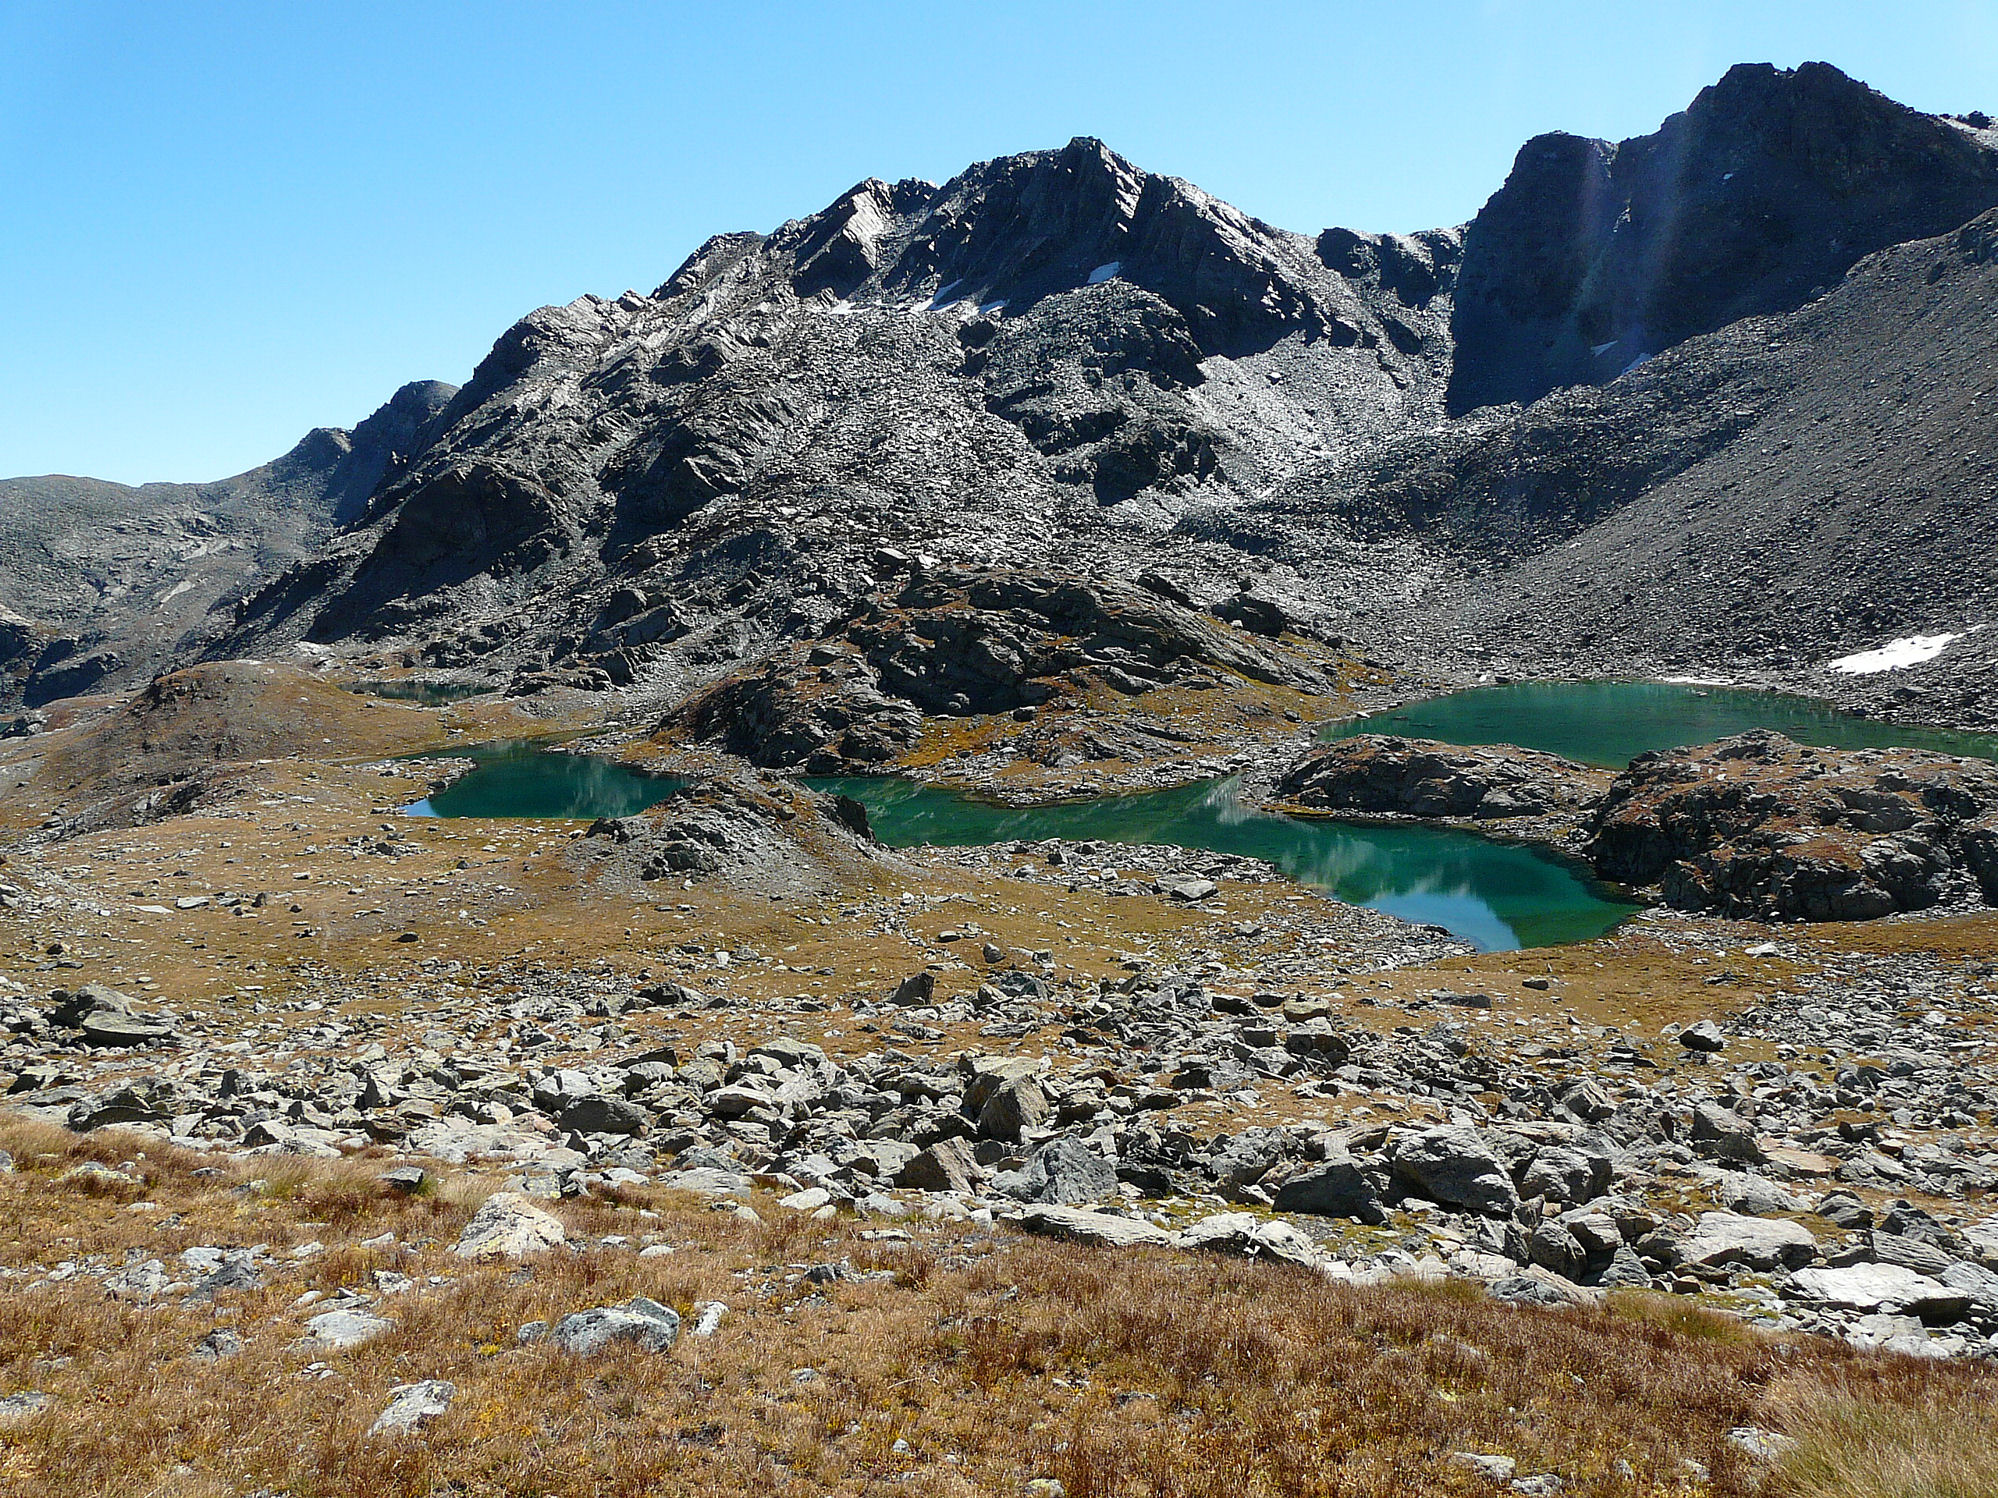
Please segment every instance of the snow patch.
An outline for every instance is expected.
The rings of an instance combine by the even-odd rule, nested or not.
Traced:
[[[1005,298],[980,305],[977,310],[982,315],[990,315],[1002,311],[1007,305]]]
[[[1657,678],[1661,683],[1702,687],[1729,687],[1736,684],[1732,678],[1674,675]]]
[[[1980,623],[1963,632],[1913,636],[1895,639],[1874,650],[1860,652],[1828,662],[1829,669],[1845,674],[1876,674],[1922,664],[1937,658],[1953,643],[1988,626]]]
[[[1118,274],[1121,269],[1121,261],[1112,261],[1099,266],[1091,271],[1086,284],[1095,285],[1107,281]]]

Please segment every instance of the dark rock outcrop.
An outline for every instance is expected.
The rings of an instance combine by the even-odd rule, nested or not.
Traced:
[[[801,767],[819,774],[879,766],[916,746],[924,715],[963,716],[1002,713],[1108,690],[1132,696],[1222,672],[1268,684],[1318,691],[1324,680],[1310,665],[1139,586],[1006,570],[919,577],[897,592],[872,598],[815,641],[791,649],[752,672],[725,680],[674,711],[667,730],[709,742],[767,767]]]
[[[1589,857],[1602,876],[1636,886],[1656,885],[1670,905],[1759,919],[1860,920],[1967,899],[1998,903],[1998,765],[1902,750],[1829,751],[1801,746],[1774,732],[1755,731],[1702,747],[1641,756],[1615,781],[1592,819]]]
[[[631,816],[599,819],[589,827],[574,856],[582,870],[595,879],[629,883],[635,893],[657,880],[718,881],[749,891],[776,894],[831,890],[888,856],[872,842],[864,810],[849,798],[820,794],[776,776],[745,772],[701,777],[645,811]]]
[[[1609,773],[1551,755],[1507,746],[1467,747],[1381,735],[1361,735],[1317,748],[1280,775],[1273,788],[1273,799],[1293,808],[1328,812],[1371,813],[1423,818],[1500,819],[1582,815],[1611,781]]]

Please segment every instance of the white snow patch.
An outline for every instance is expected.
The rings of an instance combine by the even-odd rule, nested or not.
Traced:
[[[929,309],[934,311],[942,309],[950,304],[952,294],[962,283],[962,277],[941,288],[932,295],[929,304]]]
[[[1829,669],[1846,674],[1877,674],[1925,663],[1938,657],[1953,643],[1988,626],[1980,624],[1960,633],[1942,633],[1934,635],[1917,635],[1893,640],[1879,648],[1836,659],[1828,663]]]
[[[1099,284],[1117,275],[1121,268],[1121,261],[1112,261],[1099,266],[1092,270],[1088,278],[1087,284],[1092,285]]]
[[[1736,684],[1732,678],[1680,675],[1658,677],[1660,683],[1704,687],[1728,687]]]
[[[982,315],[989,315],[1003,310],[1007,305],[1005,298],[980,305],[977,310]]]
[[[1591,346],[1591,353],[1593,357],[1600,357],[1609,350],[1615,347],[1620,340],[1612,340],[1607,342]]]

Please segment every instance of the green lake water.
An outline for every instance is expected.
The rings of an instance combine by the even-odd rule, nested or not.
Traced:
[[[1755,728],[1771,728],[1803,744],[1840,749],[1904,746],[1949,754],[1998,759],[1998,735],[1899,726],[1855,716],[1817,699],[1744,689],[1651,682],[1526,682],[1472,689],[1325,726],[1320,736],[1329,740],[1368,734],[1388,734],[1468,745],[1508,744],[1555,754],[1580,762],[1620,769],[1641,753],[1706,743]]]
[[[1298,819],[1264,813],[1240,804],[1232,780],[1031,808],[1007,808],[906,781],[877,778],[808,780],[813,787],[850,795],[867,806],[875,835],[890,846],[967,846],[1019,839],[1168,844],[1265,859],[1299,882],[1325,890],[1346,902],[1376,908],[1412,921],[1441,926],[1484,949],[1499,950],[1586,940],[1601,934],[1637,907],[1616,900],[1576,865],[1537,850],[1450,829]]]
[[[867,806],[876,835],[890,846],[960,846],[1047,838],[1175,845],[1266,859],[1293,878],[1344,900],[1444,928],[1487,951],[1575,942],[1599,935],[1634,910],[1578,865],[1541,851],[1446,828],[1351,823],[1270,815],[1242,806],[1230,781],[1024,809],[999,806],[905,780],[871,777],[810,780],[816,788],[847,793]],[[1905,728],[1847,715],[1811,699],[1745,690],[1644,682],[1521,683],[1477,689],[1326,727],[1324,738],[1389,732],[1465,744],[1511,743],[1594,764],[1620,766],[1640,752],[1705,742],[1756,727],[1774,728],[1802,742],[1831,747],[1909,746],[1998,759],[1998,736]],[[633,814],[664,799],[683,781],[641,773],[609,761],[513,742],[457,750],[479,767],[444,791],[408,809],[412,814],[451,817],[590,817]]]
[[[648,775],[599,757],[553,752],[531,741],[508,741],[450,750],[450,757],[472,759],[478,766],[449,787],[405,809],[416,816],[511,818],[589,818],[632,815],[663,800],[686,782],[675,777]]]

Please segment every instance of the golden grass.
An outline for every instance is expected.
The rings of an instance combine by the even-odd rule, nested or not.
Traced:
[[[1777,1387],[1769,1400],[1796,1444],[1781,1460],[1777,1477],[1782,1491],[1807,1498],[1994,1498],[1998,1493],[1998,1424],[1993,1421],[1989,1390],[1966,1384],[1922,1383],[1910,1389],[1907,1365],[1885,1360],[1880,1364],[1829,1383],[1799,1381]]]
[[[525,1266],[464,1264],[448,1249],[492,1179],[445,1173],[434,1196],[402,1198],[373,1179],[382,1162],[255,1159],[217,1172],[200,1157],[109,1130],[83,1137],[0,1118],[18,1173],[0,1178],[0,1256],[14,1269],[91,1254],[110,1266],[199,1244],[273,1245],[267,1285],[205,1303],[140,1306],[107,1296],[99,1279],[33,1286],[17,1274],[0,1294],[0,1395],[37,1388],[55,1400],[45,1412],[0,1428],[0,1494],[72,1498],[109,1493],[352,1495],[592,1495],[1012,1493],[1033,1476],[1057,1477],[1075,1498],[1476,1493],[1482,1481],[1448,1461],[1460,1449],[1513,1456],[1522,1472],[1557,1471],[1576,1492],[1640,1495],[1686,1491],[1689,1457],[1710,1469],[1709,1493],[1747,1497],[1764,1474],[1725,1434],[1744,1423],[1791,1428],[1801,1442],[1782,1478],[1794,1493],[1970,1496],[1991,1448],[1968,1441],[1968,1416],[1998,1391],[1990,1372],[1858,1356],[1830,1344],[1727,1335],[1664,1298],[1620,1297],[1599,1312],[1538,1313],[1496,1304],[1462,1285],[1343,1288],[1301,1272],[1204,1255],[1100,1252],[975,1225],[912,1225],[910,1243],[863,1240],[853,1220],[818,1223],[759,1200],[760,1226],[657,1188],[553,1204],[574,1245]],[[718,1334],[657,1357],[617,1352],[584,1361],[514,1339],[519,1324],[647,1294],[689,1315],[706,1299],[732,1307]],[[378,1269],[413,1277],[422,1288],[376,1300],[394,1331],[343,1353],[302,1350],[304,1291],[373,1290]],[[366,1436],[394,1384],[448,1378],[460,1391],[449,1413],[414,1437]],[[60,1173],[86,1158],[134,1172],[144,1207],[52,1188]],[[218,1324],[235,1329],[245,1350],[220,1364],[192,1360],[188,1350]],[[800,1271],[840,1261],[885,1277],[815,1286]],[[284,1248],[310,1240],[324,1249],[293,1263]],[[653,1238],[676,1249],[663,1259],[636,1255]],[[1869,1441],[1893,1459],[1860,1461]]]

